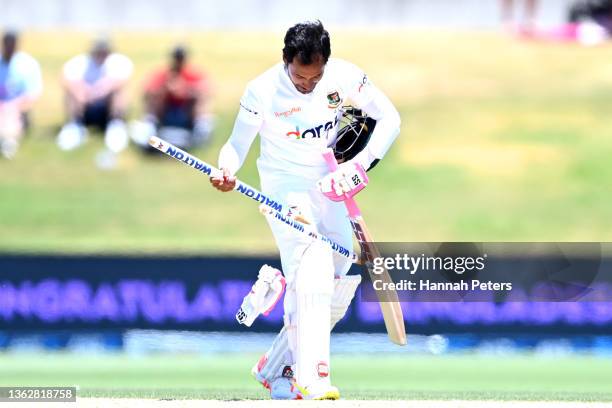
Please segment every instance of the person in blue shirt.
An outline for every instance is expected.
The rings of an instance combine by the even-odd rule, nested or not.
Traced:
[[[39,64],[33,57],[24,52],[18,50],[18,34],[13,31],[6,31],[2,37],[2,49],[0,63],[0,154],[4,157],[10,159],[14,157],[18,149],[20,141],[28,124],[28,113],[42,92],[42,78]]]

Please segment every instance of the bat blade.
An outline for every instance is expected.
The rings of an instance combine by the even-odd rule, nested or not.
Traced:
[[[407,342],[403,314],[397,293],[393,290],[375,290],[379,302],[389,338],[393,343],[404,346]],[[379,250],[374,244],[368,229],[362,217],[360,216],[351,220],[352,227],[359,244],[361,251],[361,256],[366,265],[371,281],[377,280],[383,283],[393,283],[391,277],[385,268],[381,274],[374,274],[371,266],[374,259],[381,256]]]
[[[365,262],[371,281],[379,280],[385,283],[392,283],[392,280],[386,268],[382,274],[374,274],[372,267],[373,259],[381,256],[373,241],[354,198],[347,196],[344,200],[352,226],[355,235],[361,248],[362,254],[362,258]],[[406,336],[403,315],[397,294],[394,290],[387,290],[383,291],[376,291],[383,316],[389,339],[394,343],[400,345],[406,345]],[[332,149],[328,149],[323,153],[323,157],[327,164],[330,171],[336,171],[338,168],[338,164]]]

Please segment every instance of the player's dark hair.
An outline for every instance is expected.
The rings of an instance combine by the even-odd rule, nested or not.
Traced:
[[[318,20],[313,22],[307,22],[299,23],[288,29],[284,39],[283,58],[287,63],[291,63],[296,56],[301,64],[309,65],[316,61],[318,58],[322,58],[323,62],[327,63],[331,53],[329,33],[324,29],[322,22]]]

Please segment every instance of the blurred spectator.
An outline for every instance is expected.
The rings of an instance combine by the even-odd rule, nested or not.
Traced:
[[[69,120],[63,127],[58,136],[58,144],[61,149],[68,150],[76,148],[85,141],[87,134],[86,126],[94,126],[105,132],[104,140],[110,156],[118,153],[127,147],[128,141],[127,129],[124,119],[127,105],[126,90],[126,85],[133,71],[133,64],[126,56],[113,52],[108,39],[98,39],[93,44],[90,53],[76,56],[69,60],[63,67],[63,85],[66,93],[65,98],[67,112]]]
[[[574,2],[570,7],[568,14],[568,22],[573,23],[588,20],[592,20],[605,27],[610,27],[612,16],[612,0],[580,0]]]
[[[549,29],[539,30],[530,33],[529,37],[540,40],[564,42],[573,42],[588,46],[592,46],[600,44],[610,39],[612,35],[612,0],[579,0],[572,3],[568,11],[567,23]]]
[[[537,7],[537,0],[519,0],[518,3],[523,3],[523,12],[522,21],[515,23],[514,18],[515,0],[501,0],[501,18],[505,29],[512,32],[531,33],[535,27],[535,18]]]
[[[42,92],[42,80],[40,67],[37,61],[29,55],[21,51],[17,51],[18,47],[18,36],[16,32],[8,31],[2,35],[2,54],[0,62],[0,153],[6,158],[11,158],[15,155],[24,132],[28,126],[28,113]]]
[[[148,140],[150,136],[157,133],[161,138],[185,149],[189,149],[205,142],[209,139],[212,128],[212,119],[210,113],[210,88],[206,74],[201,70],[188,63],[188,52],[183,46],[177,46],[170,53],[169,65],[154,72],[148,79],[145,86],[144,100],[146,113],[143,120],[132,123],[131,135],[134,142],[144,148],[149,149]]]
[[[570,7],[568,14],[568,24],[566,29],[566,33],[570,40],[573,39],[584,45],[597,45],[609,39],[612,34],[612,0],[580,0],[574,2]]]

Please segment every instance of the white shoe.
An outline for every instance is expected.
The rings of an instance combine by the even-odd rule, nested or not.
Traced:
[[[137,145],[143,147],[148,146],[150,137],[155,135],[158,132],[155,125],[152,121],[145,119],[141,120],[135,120],[130,123],[130,136],[132,141]]]
[[[0,155],[1,153],[4,158],[11,160],[16,154],[19,146],[17,142],[12,140],[0,140]]]
[[[302,395],[297,387],[293,378],[279,377],[270,382],[269,387],[271,399],[276,400],[296,400],[303,399]]]
[[[303,399],[308,400],[336,400],[340,399],[340,394],[338,389],[330,384],[328,379],[323,380],[318,380],[306,387],[301,387],[298,385],[296,385],[301,392]]]
[[[105,132],[105,136],[104,140],[107,147],[110,151],[116,154],[120,152],[126,148],[128,144],[129,140],[128,132],[127,127],[124,121],[120,119],[114,119],[108,124]]]
[[[263,377],[260,371],[261,367],[265,364],[267,357],[265,354],[252,369],[251,373],[256,380],[269,390],[271,399],[276,400],[294,400],[303,399],[301,392],[298,388],[293,377],[293,371],[289,365],[284,367],[281,375],[269,380]]]
[[[72,150],[78,147],[83,144],[86,139],[87,135],[87,131],[84,126],[77,124],[79,123],[71,122],[64,125],[61,130],[57,137],[57,143],[61,150],[67,151]]]

